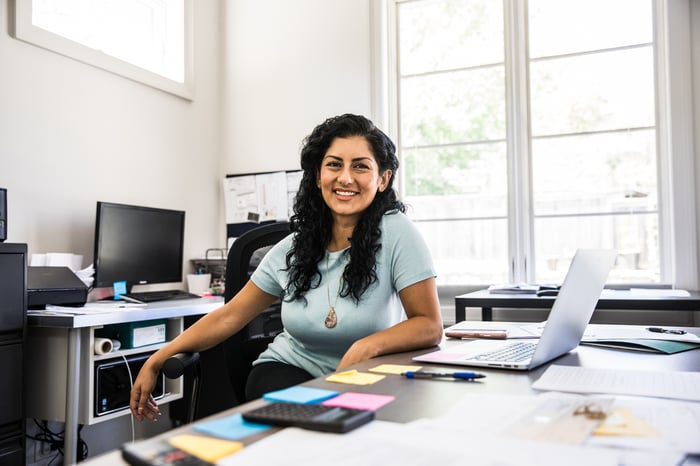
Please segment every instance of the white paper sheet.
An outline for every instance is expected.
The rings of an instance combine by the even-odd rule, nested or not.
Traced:
[[[662,333],[649,331],[648,326],[632,325],[596,324],[589,324],[582,341],[610,340],[621,339],[648,339],[670,341],[675,341],[700,342],[700,336],[690,333],[679,335],[671,333]],[[675,329],[675,326],[664,326],[664,328]]]
[[[695,401],[700,401],[700,373],[695,372],[598,369],[557,365],[551,365],[537,381],[531,387],[538,390],[545,390],[580,393],[601,393],[666,398]]]
[[[238,453],[219,461],[217,465],[226,466],[263,465],[348,466],[425,465],[462,466],[469,464],[484,466],[548,465],[589,466],[619,465],[619,452],[613,449],[599,448],[586,448],[509,439],[506,444],[502,437],[474,435],[467,437],[461,433],[432,429],[424,429],[417,425],[374,421],[369,424],[347,434],[332,434],[288,428],[246,447]]]

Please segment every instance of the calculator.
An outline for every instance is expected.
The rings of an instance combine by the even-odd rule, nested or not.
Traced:
[[[342,433],[347,432],[367,423],[374,419],[374,411],[347,408],[313,404],[305,404],[278,402],[274,402],[241,414],[243,419],[249,422],[281,426],[293,426],[307,429],[327,432]]]

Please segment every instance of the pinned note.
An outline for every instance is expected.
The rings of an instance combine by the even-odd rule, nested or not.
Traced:
[[[321,404],[328,406],[333,406],[353,409],[368,410],[375,411],[394,400],[394,396],[387,395],[346,392],[334,398],[325,401]]]
[[[214,463],[224,457],[232,455],[243,448],[243,443],[236,441],[224,440],[215,438],[196,435],[182,434],[173,437],[169,439],[169,443],[175,447],[209,462]]]
[[[631,436],[644,437],[661,436],[646,419],[640,417],[636,417],[632,410],[627,408],[615,408],[597,428],[593,433],[594,435],[605,436]]]
[[[197,431],[225,439],[236,440],[265,431],[271,426],[244,421],[240,413],[236,414],[206,422],[199,423],[194,425],[193,429]]]
[[[401,375],[406,372],[416,371],[420,371],[423,366],[413,365],[384,364],[382,364],[373,368],[369,369],[370,372],[375,373],[390,374]]]
[[[293,386],[288,388],[266,393],[263,395],[263,399],[270,401],[298,403],[303,404],[311,404],[320,402],[328,399],[337,396],[340,392],[328,390],[298,386]]]
[[[366,373],[362,373],[355,370],[350,370],[337,373],[331,375],[324,380],[331,382],[360,385],[370,385],[386,377],[385,375],[381,375]]]

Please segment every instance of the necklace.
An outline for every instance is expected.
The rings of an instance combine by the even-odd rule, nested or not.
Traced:
[[[329,269],[329,258],[330,254],[327,252],[326,261],[327,290],[328,305],[329,307],[329,312],[325,318],[324,324],[328,329],[334,328],[337,324],[337,316],[335,311],[335,307],[339,298],[342,285],[342,273],[341,273],[338,286],[338,290],[333,304],[331,304],[330,280]]]

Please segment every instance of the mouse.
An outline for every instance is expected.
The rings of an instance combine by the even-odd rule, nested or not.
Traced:
[[[558,290],[550,289],[544,289],[546,290],[541,290],[536,292],[536,295],[539,296],[557,296],[558,294]]]

